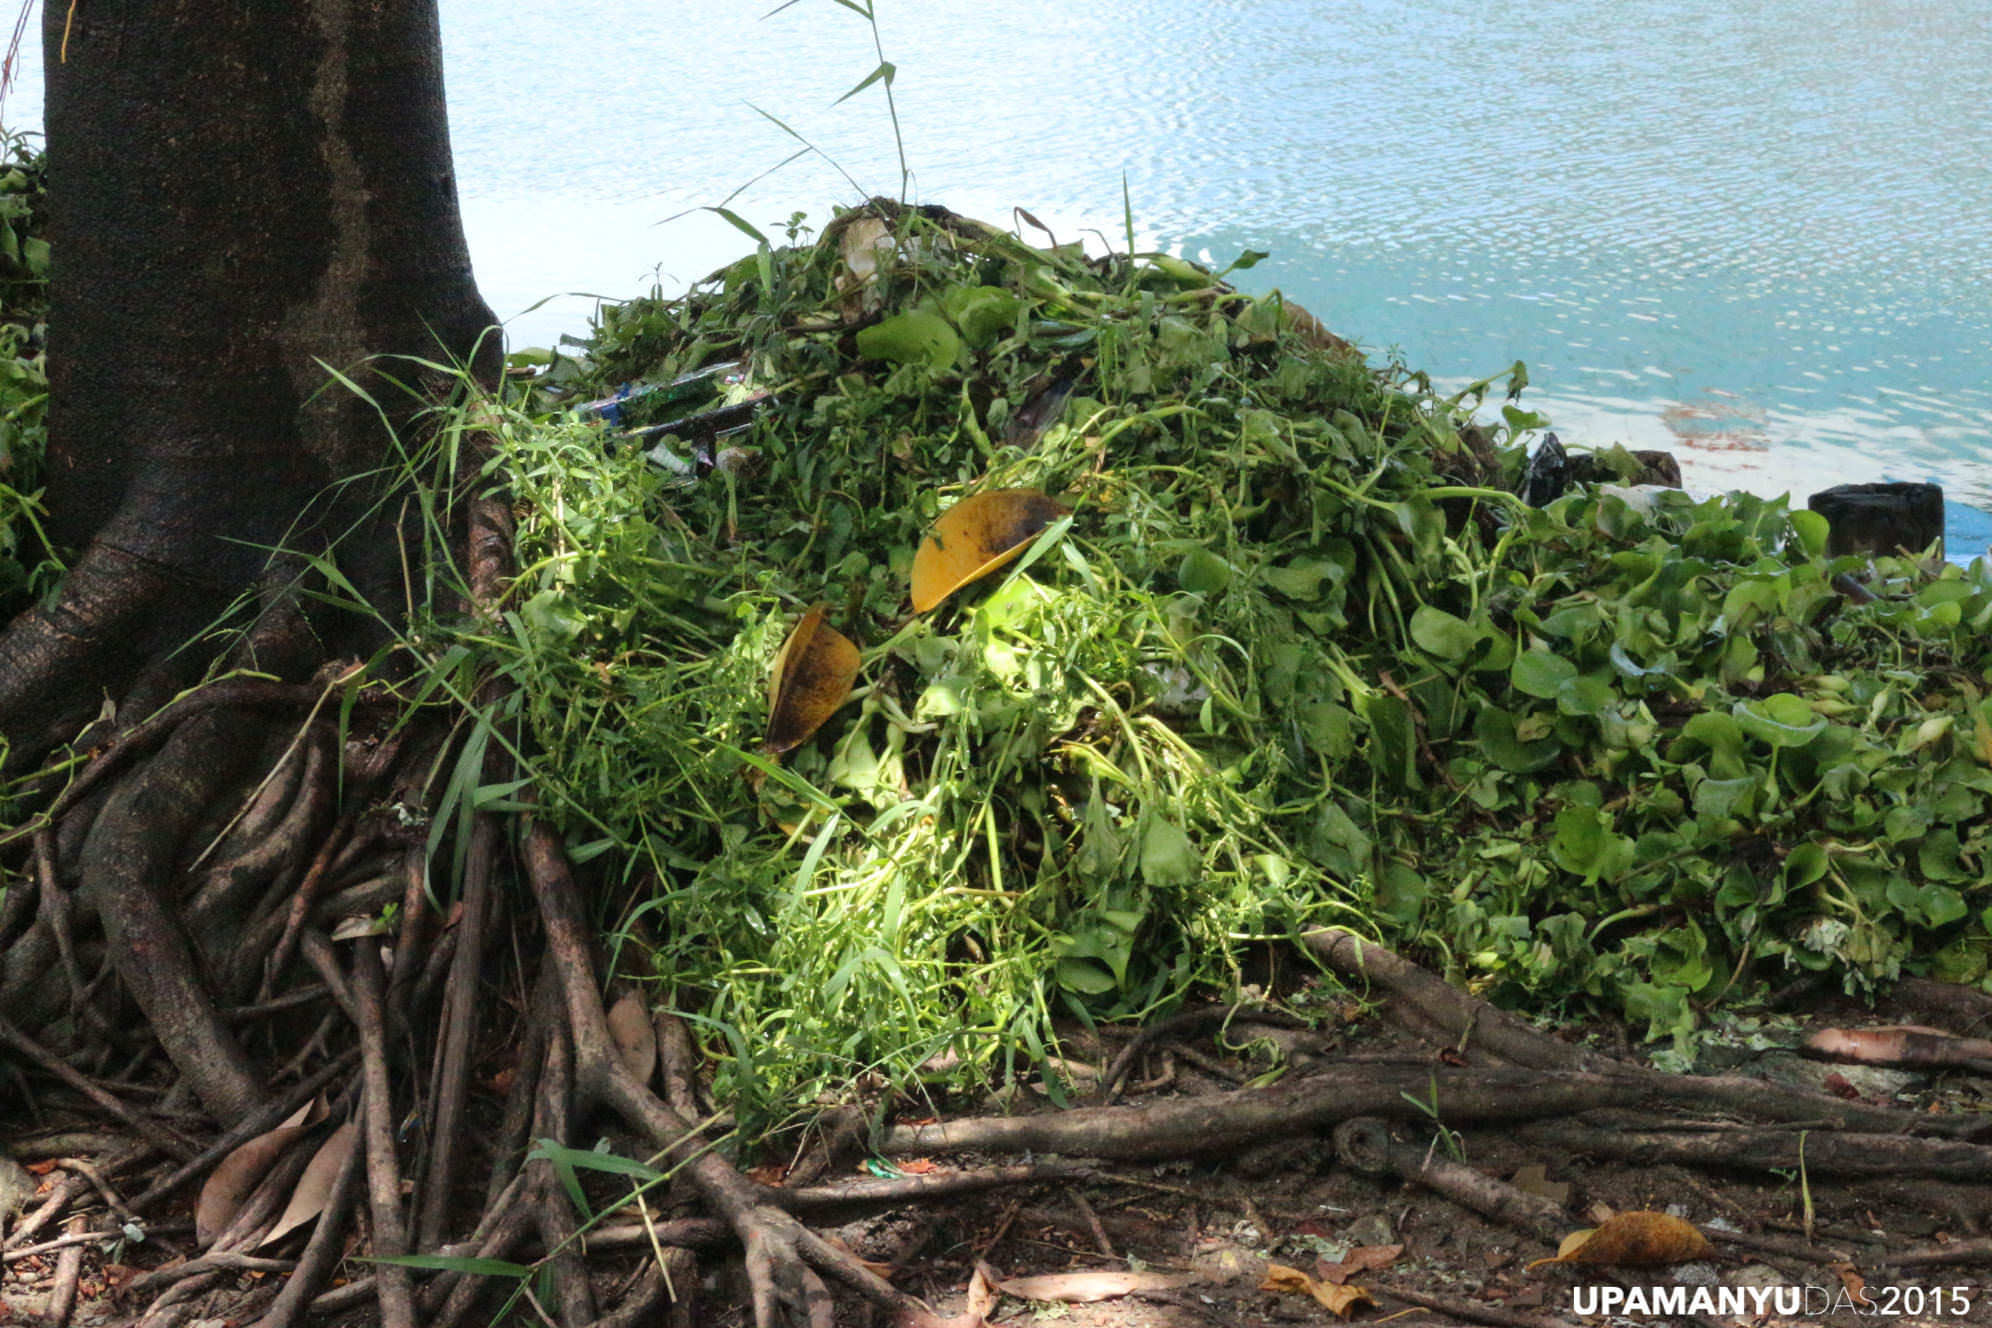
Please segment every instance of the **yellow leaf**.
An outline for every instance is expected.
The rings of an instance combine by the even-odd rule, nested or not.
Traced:
[[[778,755],[799,745],[813,735],[850,694],[859,669],[859,651],[849,639],[823,623],[824,610],[819,606],[810,609],[792,632],[777,659],[771,681],[769,730],[760,750],[766,755]]]
[[[940,517],[916,552],[912,573],[912,602],[915,612],[923,613],[939,604],[960,587],[989,574],[1018,556],[1032,540],[1069,509],[1038,491],[1027,489],[991,490],[962,499]]]
[[[1260,1290],[1308,1295],[1342,1319],[1348,1319],[1356,1306],[1375,1303],[1363,1288],[1321,1283],[1300,1269],[1275,1263],[1269,1265]]]
[[[1574,1233],[1563,1241],[1556,1260],[1542,1261],[1635,1266],[1675,1264],[1705,1257],[1710,1249],[1707,1241],[1691,1223],[1661,1212],[1638,1211],[1616,1214],[1591,1231]]]

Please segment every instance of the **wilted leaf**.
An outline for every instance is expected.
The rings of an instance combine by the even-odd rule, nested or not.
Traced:
[[[1829,1265],[1855,1304],[1864,1307],[1872,1307],[1875,1302],[1867,1295],[1865,1279],[1852,1263],[1836,1262]]]
[[[202,1187],[196,1204],[195,1217],[197,1246],[205,1248],[227,1227],[253,1190],[287,1149],[326,1113],[322,1098],[313,1098],[276,1127],[241,1144],[221,1160]]]
[[[1144,1271],[1137,1272],[1090,1271],[1019,1278],[997,1281],[996,1290],[1015,1298],[1042,1302],[1085,1303],[1115,1298],[1139,1291],[1166,1290],[1188,1285],[1189,1275]]]
[[[620,1061],[633,1077],[641,1083],[648,1083],[655,1068],[658,1055],[656,1037],[645,1002],[634,992],[626,992],[606,1010],[606,1021]]]
[[[300,1177],[289,1201],[276,1224],[257,1247],[266,1247],[318,1216],[326,1207],[339,1172],[357,1142],[357,1130],[354,1122],[348,1121],[333,1132],[318,1149]]]
[[[1545,1166],[1533,1164],[1519,1169],[1511,1180],[1511,1184],[1523,1191],[1562,1205],[1568,1202],[1571,1188],[1568,1182],[1552,1182],[1547,1179]]]
[[[1563,1240],[1556,1259],[1536,1261],[1641,1266],[1674,1264],[1705,1257],[1709,1251],[1708,1242],[1692,1224],[1668,1214],[1646,1211],[1615,1214],[1590,1231],[1574,1232]]]
[[[1348,1319],[1356,1306],[1374,1303],[1366,1291],[1360,1288],[1321,1283],[1301,1270],[1280,1264],[1271,1264],[1260,1290],[1308,1295],[1342,1319]]]
[[[1339,1263],[1317,1258],[1314,1276],[1321,1282],[1339,1286],[1362,1273],[1388,1267],[1401,1256],[1404,1248],[1402,1244],[1360,1246],[1353,1249]]]
[[[1069,509],[1038,491],[1027,489],[991,490],[962,499],[938,519],[916,553],[912,573],[912,601],[915,612],[925,613],[964,585],[986,575],[1017,557],[1032,540]]]
[[[810,609],[792,632],[777,659],[771,682],[769,732],[760,750],[772,756],[787,751],[807,740],[848,697],[859,669],[859,653],[852,641],[823,623],[823,608],[819,606]]]

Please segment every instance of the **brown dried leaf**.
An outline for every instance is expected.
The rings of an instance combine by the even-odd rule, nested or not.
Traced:
[[[204,1183],[196,1202],[195,1217],[197,1246],[204,1249],[223,1231],[270,1169],[298,1138],[326,1114],[322,1096],[307,1103],[273,1129],[249,1139],[225,1156]]]
[[[1682,1219],[1660,1212],[1638,1211],[1614,1215],[1589,1233],[1576,1233],[1566,1238],[1555,1262],[1641,1266],[1675,1264],[1708,1256],[1710,1245],[1696,1227]]]
[[[1270,1265],[1260,1290],[1307,1295],[1341,1318],[1348,1319],[1357,1306],[1374,1303],[1366,1291],[1362,1288],[1322,1283],[1298,1269],[1276,1263]]]
[[[622,1064],[639,1083],[648,1084],[656,1066],[658,1054],[656,1037],[645,1002],[634,991],[625,993],[608,1008],[606,1015],[608,1029]]]
[[[1545,1167],[1539,1163],[1519,1168],[1510,1182],[1517,1188],[1560,1205],[1567,1204],[1572,1186],[1565,1182],[1552,1182],[1547,1179]]]
[[[866,217],[854,220],[844,228],[839,247],[847,271],[837,278],[837,288],[841,291],[864,285],[874,281],[881,262],[890,259],[898,246],[885,223],[877,218]]]
[[[769,692],[769,730],[760,751],[774,756],[792,749],[811,737],[848,697],[859,670],[859,650],[849,639],[823,623],[824,609],[818,605],[807,612],[790,635],[776,661]]]
[[[1187,1275],[1145,1271],[1139,1272],[1092,1271],[1008,1279],[995,1282],[996,1291],[1015,1298],[1041,1302],[1086,1303],[1115,1298],[1140,1291],[1167,1290],[1187,1285],[1191,1280]]]
[[[1857,1306],[1871,1307],[1875,1302],[1867,1295],[1865,1279],[1851,1262],[1836,1262],[1828,1265]]]
[[[265,1248],[319,1215],[328,1202],[339,1172],[358,1140],[355,1123],[348,1121],[333,1132],[318,1149],[300,1177],[289,1201],[276,1224],[256,1248]]]
[[[1330,1262],[1324,1259],[1317,1259],[1314,1275],[1319,1281],[1338,1286],[1363,1273],[1388,1267],[1401,1256],[1404,1248],[1402,1244],[1354,1247],[1341,1262]]]
[[[915,613],[924,613],[943,601],[957,589],[992,572],[1014,559],[1046,528],[1069,510],[1039,491],[1028,489],[989,490],[960,500],[936,521],[916,553],[912,571],[911,599]]]

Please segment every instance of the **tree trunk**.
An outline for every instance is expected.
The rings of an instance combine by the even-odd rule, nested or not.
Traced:
[[[496,339],[478,340],[492,317],[474,288],[458,214],[443,98],[438,24],[434,0],[248,0],[225,7],[147,0],[109,0],[45,9],[52,257],[50,452],[47,494],[52,538],[78,553],[58,604],[19,618],[0,639],[0,728],[12,741],[15,768],[64,739],[257,581],[275,544],[316,552],[364,516],[380,485],[334,483],[375,472],[394,458],[382,410],[329,379],[327,365],[357,378],[394,422],[408,419],[420,403],[400,386],[426,377],[400,356],[447,362],[497,354]],[[364,589],[380,591],[399,565],[391,526],[376,522],[368,537],[348,541],[349,576]]]

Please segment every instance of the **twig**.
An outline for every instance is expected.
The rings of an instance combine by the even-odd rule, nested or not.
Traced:
[[[1471,1168],[1431,1155],[1426,1147],[1396,1143],[1386,1123],[1369,1117],[1343,1121],[1334,1131],[1335,1150],[1345,1165],[1370,1175],[1388,1175],[1425,1186],[1468,1209],[1519,1232],[1556,1246],[1566,1226],[1562,1206]]]
[[[1085,1219],[1100,1253],[1110,1258],[1120,1258],[1097,1213],[1080,1190],[1074,1189],[1067,1196]]]
[[[1395,1282],[1379,1282],[1371,1284],[1377,1293],[1403,1302],[1495,1328],[1576,1328],[1570,1320],[1555,1316],[1534,1314],[1502,1307],[1481,1304],[1460,1298],[1435,1295],[1403,1286]]]
[[[1992,1238],[1978,1237],[1941,1244],[1920,1245],[1874,1257],[1878,1265],[1888,1267],[1906,1267],[1992,1263]]]

